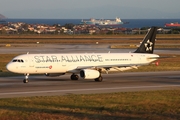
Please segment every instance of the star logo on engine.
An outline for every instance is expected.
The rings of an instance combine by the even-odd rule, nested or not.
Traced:
[[[152,51],[152,47],[153,43],[152,42],[151,43],[149,39],[144,45],[145,45],[146,51]]]

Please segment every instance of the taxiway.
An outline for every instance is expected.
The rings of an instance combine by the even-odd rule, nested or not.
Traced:
[[[24,76],[12,77],[0,77],[0,98],[22,97],[33,96],[49,96],[58,95],[79,94],[91,94],[100,93],[121,92],[135,91],[150,90],[175,89],[179,89],[180,87],[180,71],[168,71],[166,72],[134,72],[107,74],[103,74],[104,80],[101,82],[96,82],[93,80],[85,80],[81,79],[77,81],[71,81],[70,79],[70,75],[66,75],[58,77],[47,77],[42,75],[34,76],[30,76],[29,81],[29,83],[23,83]]]

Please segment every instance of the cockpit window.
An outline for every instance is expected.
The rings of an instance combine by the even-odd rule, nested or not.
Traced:
[[[15,59],[11,62],[17,62],[17,60]]]
[[[15,59],[11,62],[18,62],[22,63],[25,62],[21,59]]]

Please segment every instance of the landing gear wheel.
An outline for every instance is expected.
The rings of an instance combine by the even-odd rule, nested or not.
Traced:
[[[78,80],[79,78],[79,76],[75,74],[72,74],[71,76],[71,80]]]
[[[24,78],[23,83],[28,83],[28,80],[29,74],[25,74],[25,80]]]
[[[24,83],[28,83],[28,79],[24,79],[23,81]]]
[[[102,82],[103,78],[102,76],[97,77],[99,78],[93,79],[97,82]]]

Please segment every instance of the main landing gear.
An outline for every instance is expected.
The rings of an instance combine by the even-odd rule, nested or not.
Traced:
[[[79,78],[79,76],[73,73],[70,78],[72,79],[70,80],[78,80]],[[95,82],[102,82],[103,78],[101,75],[97,78],[93,80],[97,81]]]
[[[23,81],[24,83],[28,83],[28,80],[29,74],[25,74],[25,79]]]
[[[102,82],[103,78],[101,75],[102,71],[102,69],[98,69],[98,70],[100,74],[100,76],[98,78],[94,79],[96,82]]]
[[[102,82],[103,78],[101,75],[97,78],[93,80],[97,81],[95,82]]]
[[[78,80],[79,78],[79,76],[74,73],[73,73],[70,78],[72,79],[70,80]]]

